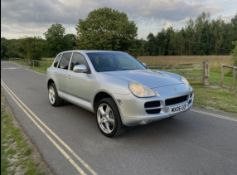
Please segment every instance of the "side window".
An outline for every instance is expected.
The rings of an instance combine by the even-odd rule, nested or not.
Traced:
[[[67,70],[69,66],[69,64],[70,58],[72,53],[70,52],[66,52],[68,53],[63,53],[63,55],[62,56],[58,67],[62,69],[66,69]]]
[[[73,70],[74,66],[78,65],[83,64],[87,66],[87,63],[84,57],[79,53],[73,53],[72,60],[71,61],[70,70]]]
[[[55,59],[53,66],[56,67],[57,67],[58,64],[60,60],[62,54],[61,54],[57,55],[57,57]]]

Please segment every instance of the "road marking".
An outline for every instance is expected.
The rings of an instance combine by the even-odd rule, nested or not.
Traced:
[[[86,173],[80,167],[62,147],[47,133],[49,133],[56,138],[56,140],[64,146],[67,150],[69,152],[93,175],[97,175],[97,173],[81,158],[58,136],[44,123],[22,102],[8,86],[2,81],[1,80],[2,85],[5,90],[11,97],[22,110],[30,119],[41,131],[52,143],[60,152],[73,166],[80,174],[85,175],[86,175]]]
[[[237,119],[236,119],[222,115],[208,112],[199,110],[191,109],[191,111],[197,113],[207,115],[213,117],[227,120],[237,122]]]

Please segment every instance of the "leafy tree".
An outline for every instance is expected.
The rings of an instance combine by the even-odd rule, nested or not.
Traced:
[[[8,47],[7,49],[8,44],[8,40],[5,38],[1,38],[1,59],[4,59],[8,58],[7,51]]]
[[[156,55],[157,54],[156,51],[156,46],[157,48],[156,44],[156,40],[155,36],[151,33],[147,36],[147,41],[148,39],[146,46],[145,47],[148,53],[148,55]]]
[[[50,28],[44,34],[47,42],[48,52],[49,56],[54,56],[58,53],[66,49],[64,47],[64,41],[65,29],[61,24],[55,23],[57,24],[52,24]]]
[[[134,22],[129,20],[126,14],[110,8],[99,8],[89,13],[88,17],[85,20],[79,19],[79,21],[76,28],[78,37],[78,47],[81,49],[97,49],[118,50],[122,50],[129,51],[134,45],[135,38],[137,35],[137,28]]]
[[[66,34],[64,37],[64,49],[67,50],[72,50],[77,48],[77,43],[76,36],[73,34]]]
[[[42,57],[42,53],[44,42],[45,41],[41,39],[36,37],[27,37],[29,38],[25,38],[21,40],[21,49],[23,57],[28,61],[33,60],[38,60]]]

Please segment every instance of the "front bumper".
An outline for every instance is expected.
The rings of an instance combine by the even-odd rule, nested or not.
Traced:
[[[127,126],[146,124],[154,121],[170,117],[186,111],[190,109],[193,103],[194,97],[193,89],[189,86],[187,86],[182,84],[180,85],[164,87],[154,89],[160,93],[160,96],[153,97],[147,98],[138,98],[131,94],[127,95],[119,95],[116,97],[116,102],[118,106],[123,124]],[[159,107],[155,107],[154,109],[159,109],[159,112],[155,113],[149,113],[147,112],[147,108],[145,108],[145,104],[148,102],[153,102],[155,101],[159,101],[160,103]],[[187,99],[180,102],[177,101],[177,103],[167,104],[167,99],[171,99],[179,97],[181,97],[186,95]],[[180,111],[175,112],[171,110],[172,108],[177,106],[178,105],[182,106],[186,106]]]

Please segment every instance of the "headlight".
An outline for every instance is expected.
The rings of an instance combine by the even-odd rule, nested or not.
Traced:
[[[129,88],[130,90],[135,96],[140,97],[151,97],[155,96],[160,94],[154,92],[154,91],[147,87],[141,84],[137,83],[129,83]]]
[[[188,80],[186,78],[182,77],[181,76],[181,81],[186,85],[188,86],[189,84]]]

